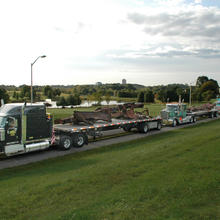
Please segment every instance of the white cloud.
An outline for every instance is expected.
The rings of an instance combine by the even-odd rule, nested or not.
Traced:
[[[61,84],[94,83],[102,78],[114,82],[120,82],[122,78],[126,78],[125,73],[133,73],[129,75],[133,80],[132,74],[137,74],[137,82],[145,84],[149,83],[148,79],[145,83],[143,75],[144,71],[162,72],[163,68],[157,70],[153,65],[157,66],[161,63],[166,64],[159,59],[173,58],[200,57],[212,59],[219,57],[220,45],[219,41],[220,19],[220,8],[202,6],[202,2],[196,1],[192,4],[188,4],[183,0],[157,0],[151,1],[125,0],[83,0],[79,1],[67,0],[19,0],[0,1],[1,12],[0,17],[1,36],[0,43],[0,57],[1,63],[0,67],[1,77],[0,84],[30,84],[30,63],[39,55],[46,54],[47,58],[38,60],[34,67],[34,84]],[[146,67],[146,60],[150,61]]]
[[[202,0],[195,0],[196,5],[197,4],[201,4],[202,2]]]
[[[170,53],[171,49],[167,54],[167,56],[176,55],[186,55],[204,57],[214,57],[218,58],[220,53],[220,44],[219,40],[220,34],[220,9],[216,8],[197,7],[192,5],[190,6],[184,6],[180,9],[173,11],[166,10],[162,8],[158,11],[148,13],[148,8],[145,12],[137,13],[128,13],[128,20],[129,20],[138,26],[142,28],[142,30],[146,35],[152,39],[157,37],[158,41],[154,43],[156,45],[151,52],[153,56],[157,54],[165,57],[166,53],[158,53],[158,48],[161,48],[160,44],[176,48]],[[190,51],[184,52],[187,48],[195,48]]]

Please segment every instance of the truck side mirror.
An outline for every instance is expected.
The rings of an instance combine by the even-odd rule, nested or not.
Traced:
[[[5,123],[5,128],[7,131],[9,127],[8,122],[7,120]]]

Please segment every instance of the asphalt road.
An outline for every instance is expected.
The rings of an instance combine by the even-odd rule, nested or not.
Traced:
[[[181,125],[174,128],[175,127],[164,127],[160,130],[152,130],[146,134],[143,134],[135,132],[136,131],[124,133],[123,129],[118,129],[110,131],[104,133],[104,137],[108,137],[107,136],[121,133],[122,135],[123,136],[107,138],[103,140],[93,141],[91,139],[89,145],[85,145],[81,148],[71,148],[71,149],[67,151],[63,151],[58,148],[59,147],[51,147],[47,150],[34,152],[15,156],[7,158],[0,159],[0,170],[6,168],[8,168],[23,165],[40,161],[45,160],[51,158],[59,157],[65,155],[89,150],[106,146],[114,144],[121,143],[128,141],[137,139],[152,135],[156,135],[160,133],[166,132],[171,130],[183,128],[184,127],[192,126],[195,124],[184,124],[186,125]],[[205,120],[197,121],[196,124],[201,123],[205,123],[211,120],[216,120],[214,119],[203,119]]]

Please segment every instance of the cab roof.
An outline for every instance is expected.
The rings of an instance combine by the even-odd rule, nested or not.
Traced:
[[[179,103],[176,102],[172,103],[167,103],[166,105],[174,106],[183,105],[187,105],[184,103]]]
[[[46,108],[45,105],[39,104],[28,104],[24,105],[23,103],[9,103],[11,104],[6,104],[2,106],[1,105],[0,112],[2,114],[10,115],[11,114],[16,115],[21,114],[21,111],[23,106],[25,107],[24,109],[25,113],[36,111],[45,111]]]

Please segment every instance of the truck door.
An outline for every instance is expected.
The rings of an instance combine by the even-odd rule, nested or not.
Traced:
[[[8,117],[6,123],[6,142],[9,143],[13,142],[14,143],[18,143],[19,141],[18,126],[18,119],[17,119],[14,117]]]

